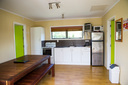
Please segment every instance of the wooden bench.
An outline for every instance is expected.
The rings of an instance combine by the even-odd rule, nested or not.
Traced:
[[[52,77],[56,76],[55,75],[54,68],[54,64],[45,64],[43,65],[42,65],[38,67],[34,70],[25,76],[14,84],[15,85],[37,85],[37,84],[41,79],[43,77],[49,72],[49,74],[50,74],[52,70]]]

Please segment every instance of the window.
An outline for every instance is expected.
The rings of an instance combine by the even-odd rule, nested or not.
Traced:
[[[52,38],[55,39],[62,39],[66,38],[66,32],[64,31],[60,31],[56,32],[52,32]]]
[[[82,31],[68,31],[68,38],[82,38]]]
[[[83,31],[82,30],[83,26],[69,26],[67,27],[52,27],[51,30],[51,38],[54,39],[77,39],[82,38],[83,33],[82,35]]]

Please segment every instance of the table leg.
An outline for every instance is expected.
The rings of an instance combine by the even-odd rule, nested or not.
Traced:
[[[51,64],[51,58],[49,56],[48,60],[48,64]]]
[[[10,81],[6,81],[6,85],[15,85]]]
[[[51,58],[49,56],[48,63],[49,64],[51,64]],[[51,69],[48,74],[51,75]]]
[[[56,76],[55,75],[55,66],[53,66],[52,69],[52,77]]]

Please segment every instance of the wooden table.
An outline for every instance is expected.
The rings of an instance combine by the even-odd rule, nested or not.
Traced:
[[[29,62],[23,63],[14,63],[14,60],[17,60],[15,59],[14,59],[1,64],[0,65],[0,85],[12,85],[17,81],[27,74],[33,70],[44,61],[48,59],[48,63],[50,64],[50,56],[48,55],[28,55],[24,56],[17,59],[27,59],[29,60]]]

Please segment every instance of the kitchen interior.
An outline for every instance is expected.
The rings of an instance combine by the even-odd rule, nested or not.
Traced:
[[[0,32],[1,36],[0,38],[1,42],[0,47],[1,47],[0,52],[1,56],[0,59],[0,63],[4,63],[9,60],[17,58],[16,54],[15,43],[14,25],[23,26],[24,32],[24,51],[23,55],[50,55],[52,65],[55,64],[56,75],[55,79],[55,83],[48,76],[44,79],[47,79],[44,85],[49,84],[49,80],[51,82],[50,85],[54,85],[57,81],[58,82],[62,81],[60,85],[65,82],[63,80],[69,79],[70,80],[72,75],[74,81],[70,81],[71,84],[75,85],[74,82],[79,84],[81,85],[83,79],[85,79],[84,83],[87,84],[88,77],[90,79],[89,83],[90,85],[90,81],[98,85],[102,80],[104,85],[111,85],[110,81],[109,83],[108,73],[110,70],[110,64],[115,64],[119,65],[118,71],[120,74],[118,78],[118,82],[122,85],[127,85],[128,83],[127,79],[128,79],[127,73],[128,69],[126,69],[128,57],[127,56],[128,40],[127,35],[128,37],[127,26],[128,20],[127,16],[128,12],[127,10],[128,4],[127,6],[128,1],[126,0],[80,0],[82,1],[75,0],[71,1],[67,0],[62,0],[56,3],[51,3],[52,0],[40,0],[36,1],[32,0],[23,1],[13,0],[0,0],[0,27],[1,31]],[[77,31],[81,31],[81,36],[74,33],[76,35],[80,38],[71,38],[74,36],[68,36],[69,31],[72,31],[74,26],[77,27]],[[61,31],[67,29],[64,35],[60,38],[56,37],[56,32]],[[80,81],[74,80],[77,78],[73,76],[82,76]],[[66,72],[67,77],[62,76],[64,71]],[[68,85],[69,81],[67,81],[66,85]],[[76,73],[79,69],[78,75]],[[69,74],[67,73],[75,73],[74,74]],[[59,30],[60,27],[63,30]],[[48,61],[44,62],[48,64]],[[81,71],[85,71],[82,74]],[[96,79],[100,81],[92,80]],[[69,68],[73,71],[68,70]],[[79,80],[80,77],[76,79]],[[115,24],[113,25],[110,24]]]
[[[79,38],[73,39],[64,39],[54,38],[50,40],[46,40],[44,39],[45,35],[44,33],[44,29],[43,27],[32,27],[31,30],[31,53],[34,55],[51,55],[51,63],[61,65],[85,65],[100,66],[104,66],[104,36],[103,27],[101,26],[94,26],[90,23],[86,23],[82,26],[82,37],[80,40]],[[51,29],[53,29],[58,32],[60,29],[58,30],[59,27],[51,27]],[[72,26],[64,26],[61,30],[64,28],[68,27],[68,29],[74,27]],[[79,29],[79,26],[75,26],[76,28],[78,27]],[[84,40],[84,36],[85,34],[85,38]],[[44,62],[47,63],[47,62],[48,61]],[[42,30],[43,30],[43,31],[39,31]],[[39,41],[40,40],[42,41]]]

